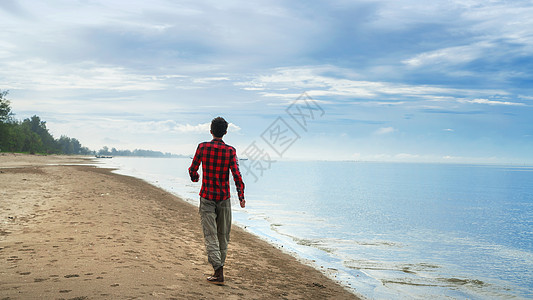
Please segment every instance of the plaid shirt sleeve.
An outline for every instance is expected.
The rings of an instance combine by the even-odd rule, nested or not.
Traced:
[[[234,151],[230,161],[230,168],[233,175],[234,180],[238,194],[239,201],[244,199],[244,183],[239,169],[238,160],[235,151]]]
[[[191,181],[196,182],[200,181],[199,180],[199,176],[198,171],[197,173],[201,160],[201,143],[197,148],[193,161],[189,169],[188,169],[191,180]]]

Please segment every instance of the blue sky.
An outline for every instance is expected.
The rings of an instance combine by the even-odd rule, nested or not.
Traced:
[[[209,140],[208,124],[213,117],[222,115],[232,124],[225,140],[242,152],[253,143],[277,156],[261,137],[280,116],[300,137],[282,154],[283,158],[443,162],[533,163],[533,2],[472,0],[450,1],[162,1],[73,1],[69,0],[31,1],[2,0],[0,4],[0,89],[10,91],[9,98],[17,118],[22,119],[37,113],[55,136],[66,135],[77,138],[92,150],[106,146],[122,149],[143,148],[183,154],[192,153],[199,141]],[[306,128],[299,127],[285,110],[305,91],[324,112],[309,121]]]

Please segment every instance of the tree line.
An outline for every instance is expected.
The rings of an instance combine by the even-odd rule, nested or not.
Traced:
[[[0,152],[20,152],[34,154],[38,153],[45,154],[80,154],[85,155],[95,153],[86,147],[83,147],[77,139],[68,137],[63,135],[57,140],[51,135],[46,127],[46,122],[41,120],[37,115],[27,118],[22,121],[16,120],[10,106],[10,102],[6,97],[9,91],[0,91]]]
[[[165,153],[158,151],[138,149],[132,150],[134,151],[128,150],[118,150],[114,148],[109,149],[109,147],[105,146],[97,152],[96,151],[96,155],[101,156],[131,156],[154,157],[165,157],[169,158],[182,157],[186,157],[186,156],[169,153]]]

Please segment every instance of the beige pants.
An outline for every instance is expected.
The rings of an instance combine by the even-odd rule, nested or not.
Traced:
[[[209,262],[215,270],[224,265],[227,253],[227,249],[230,237],[231,223],[232,219],[230,199],[217,202],[200,197],[200,202],[199,211],[205,240],[205,244]]]

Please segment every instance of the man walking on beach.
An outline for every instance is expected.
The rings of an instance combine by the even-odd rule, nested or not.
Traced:
[[[206,248],[209,262],[213,267],[215,271],[213,275],[207,278],[208,282],[220,285],[224,284],[223,268],[227,253],[227,248],[229,241],[231,225],[231,208],[230,195],[229,172],[231,170],[237,190],[241,208],[245,208],[244,185],[240,172],[235,148],[224,143],[222,137],[227,133],[228,123],[220,116],[211,121],[211,132],[213,139],[209,142],[204,142],[199,144],[189,170],[189,174],[193,182],[198,182],[199,178],[198,169],[201,162],[203,172],[199,211],[204,234]]]

